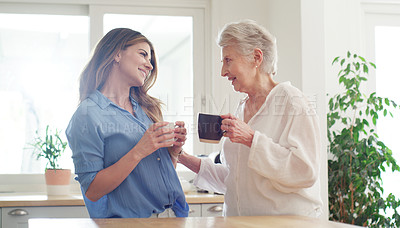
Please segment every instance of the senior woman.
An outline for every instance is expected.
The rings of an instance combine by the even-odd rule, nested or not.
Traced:
[[[194,181],[195,185],[201,188],[225,194],[224,216],[273,215],[297,215],[313,217],[320,216],[322,202],[320,196],[319,182],[320,158],[320,136],[318,120],[304,94],[288,82],[278,83],[273,79],[277,69],[277,48],[275,38],[263,27],[253,21],[245,20],[225,25],[219,35],[218,44],[222,49],[223,65],[221,71],[221,76],[226,78],[232,83],[234,90],[248,95],[240,102],[235,114],[222,115],[223,120],[221,129],[225,132],[221,158],[222,164],[215,164],[208,158],[202,159],[190,155],[184,152],[179,156],[179,162],[186,166],[197,174]]]

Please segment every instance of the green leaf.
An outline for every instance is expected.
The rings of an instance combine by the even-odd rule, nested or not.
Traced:
[[[365,64],[363,64],[363,71],[364,73],[368,73],[368,66]]]
[[[358,71],[360,67],[360,63],[357,62],[355,65],[356,72],[357,71]]]
[[[376,65],[374,64],[375,63],[369,62],[371,66],[373,66],[376,70]]]
[[[339,84],[344,82],[346,79],[344,76],[340,76],[339,80]]]
[[[369,126],[369,122],[365,119],[363,119],[363,124],[364,124],[368,126]]]
[[[340,57],[340,56],[337,57],[333,59],[335,60],[332,61],[332,65],[337,62]]]
[[[390,102],[388,98],[385,98],[385,101],[386,105],[390,106]]]
[[[340,64],[342,67],[345,61],[345,59],[342,59],[340,63]]]

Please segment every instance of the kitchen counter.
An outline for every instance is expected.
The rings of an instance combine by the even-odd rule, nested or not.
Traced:
[[[268,228],[284,228],[288,227],[305,228],[355,228],[356,226],[345,224],[319,219],[296,216],[245,216],[241,217],[205,217],[171,218],[156,218],[122,219],[29,219],[29,228],[44,228],[63,227],[86,228],[111,228],[128,227],[133,228],[138,227],[142,228],[151,227],[169,227],[174,228],[195,227],[207,228],[216,227],[220,228],[249,227],[255,228],[259,227]]]
[[[44,192],[43,194],[33,193],[4,193],[0,195],[0,207],[14,207],[37,206],[83,206],[84,204],[83,198],[81,194],[73,194],[65,196],[47,196]],[[208,203],[224,203],[224,196],[222,195],[209,194],[193,192],[189,192],[191,193],[186,193],[186,199],[189,204]]]

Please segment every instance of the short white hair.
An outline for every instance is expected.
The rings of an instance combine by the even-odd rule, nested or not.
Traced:
[[[266,72],[273,75],[276,74],[277,68],[277,60],[278,62],[276,39],[268,30],[254,21],[246,19],[248,20],[243,20],[226,24],[220,32],[217,41],[217,43],[220,47],[231,46],[231,45],[237,47],[239,54],[249,57],[253,52],[255,48],[259,48],[263,53],[263,61],[259,67],[260,71]]]

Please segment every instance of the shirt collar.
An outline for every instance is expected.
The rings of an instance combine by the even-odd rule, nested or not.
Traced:
[[[110,105],[115,105],[114,103],[105,96],[98,90],[96,90],[88,97],[92,100],[99,105],[100,108],[104,109]],[[136,110],[138,105],[138,103],[130,94],[130,99],[132,103],[133,107],[133,110]]]

